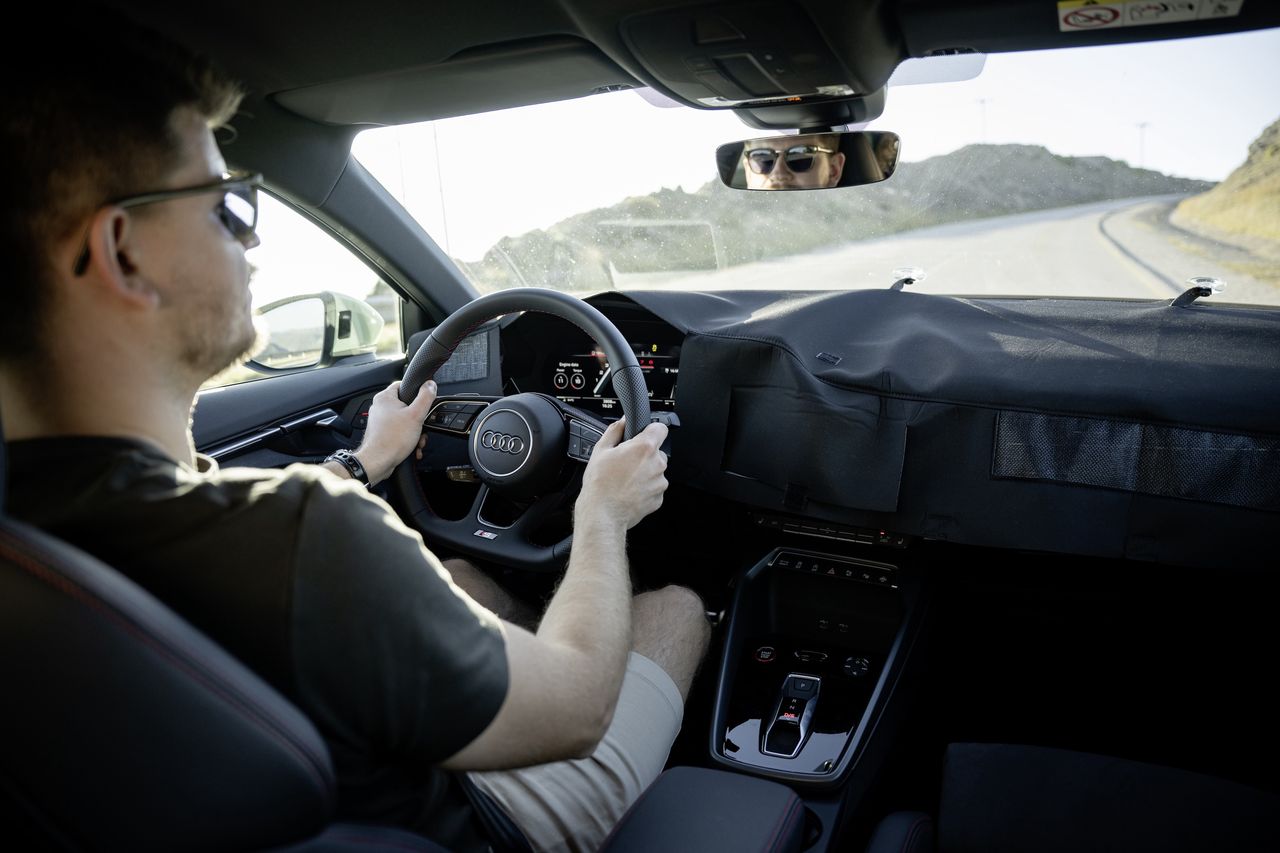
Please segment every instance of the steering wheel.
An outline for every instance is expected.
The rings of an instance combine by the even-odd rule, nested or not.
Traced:
[[[409,519],[426,538],[465,553],[527,570],[556,572],[562,568],[572,545],[571,535],[553,544],[537,544],[529,538],[564,501],[568,489],[561,487],[566,467],[586,463],[605,426],[601,421],[546,394],[520,393],[496,398],[438,398],[427,418],[426,429],[466,436],[470,461],[482,484],[466,517],[455,521],[439,517],[429,507],[412,456],[398,464],[392,479],[407,507]],[[626,418],[625,439],[631,439],[649,425],[650,413],[645,377],[627,340],[602,313],[579,298],[545,288],[513,288],[482,296],[455,312],[434,329],[410,361],[398,391],[404,403],[414,400],[422,384],[433,376],[467,335],[484,322],[517,311],[539,311],[566,319],[583,331],[603,349],[610,365],[612,382]],[[525,504],[524,512],[506,526],[485,520],[485,503],[494,494]]]

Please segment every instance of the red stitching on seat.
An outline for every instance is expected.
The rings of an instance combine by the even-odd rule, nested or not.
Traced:
[[[911,850],[919,830],[924,825],[930,822],[928,817],[921,817],[912,825],[904,839],[903,845],[901,849],[903,853],[907,853]]]
[[[785,830],[791,824],[793,815],[796,811],[801,802],[798,798],[793,795],[792,800],[788,809],[784,814],[772,833],[768,845],[763,849],[766,851],[772,851],[777,849],[777,845]]]
[[[288,736],[285,724],[273,718],[267,710],[254,705],[251,700],[236,695],[225,685],[220,684],[209,675],[196,670],[192,664],[179,658],[142,628],[93,594],[47,566],[36,561],[37,557],[52,565],[58,562],[33,544],[22,542],[7,531],[0,531],[0,556],[9,559],[35,577],[79,601],[90,606],[156,651],[162,657],[219,696],[283,745],[297,757],[325,793],[326,799],[330,797],[331,783],[320,770],[321,763],[303,747]]]

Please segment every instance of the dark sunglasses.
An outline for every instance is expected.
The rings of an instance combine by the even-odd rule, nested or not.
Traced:
[[[745,152],[746,162],[754,173],[764,175],[771,173],[781,155],[790,171],[797,173],[807,172],[814,164],[818,153],[834,154],[834,150],[811,145],[796,145],[781,152],[768,148],[749,149]]]
[[[258,191],[263,179],[261,174],[239,172],[225,175],[218,180],[190,187],[150,192],[111,201],[106,204],[127,208],[219,191],[224,195],[217,208],[217,214],[222,224],[232,236],[248,249],[253,248],[260,243],[255,231],[258,214]],[[89,236],[86,232],[84,244],[73,268],[73,273],[77,276],[82,275],[87,268],[89,260]]]

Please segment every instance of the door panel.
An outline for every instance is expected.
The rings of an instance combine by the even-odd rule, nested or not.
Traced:
[[[362,404],[403,374],[404,358],[392,359],[362,359],[356,363],[341,362],[324,369],[262,379],[200,393],[193,417],[193,433],[198,451],[216,456],[223,465],[231,463],[270,467],[295,461],[314,461],[313,456],[358,443],[362,430],[353,431],[350,436],[342,435],[333,428],[356,423]],[[334,413],[341,419],[326,425],[318,423]]]

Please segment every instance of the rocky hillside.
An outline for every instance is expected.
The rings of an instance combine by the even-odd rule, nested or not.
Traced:
[[[1261,248],[1255,241],[1270,243],[1271,254],[1280,255],[1280,119],[1271,125],[1251,144],[1246,162],[1212,190],[1181,202],[1172,218],[1176,225],[1211,236],[1248,244],[1253,248]]]
[[[827,191],[780,193],[750,193],[726,189],[716,180],[691,193],[668,189],[568,218],[549,228],[503,239],[479,260],[463,264],[485,290],[524,285],[596,290],[610,287],[618,274],[712,269],[816,250],[934,224],[1073,205],[1115,198],[1204,191],[1211,184],[1171,177],[1105,158],[1063,158],[1035,145],[971,145],[946,155],[900,166],[894,177],[878,185]]]

